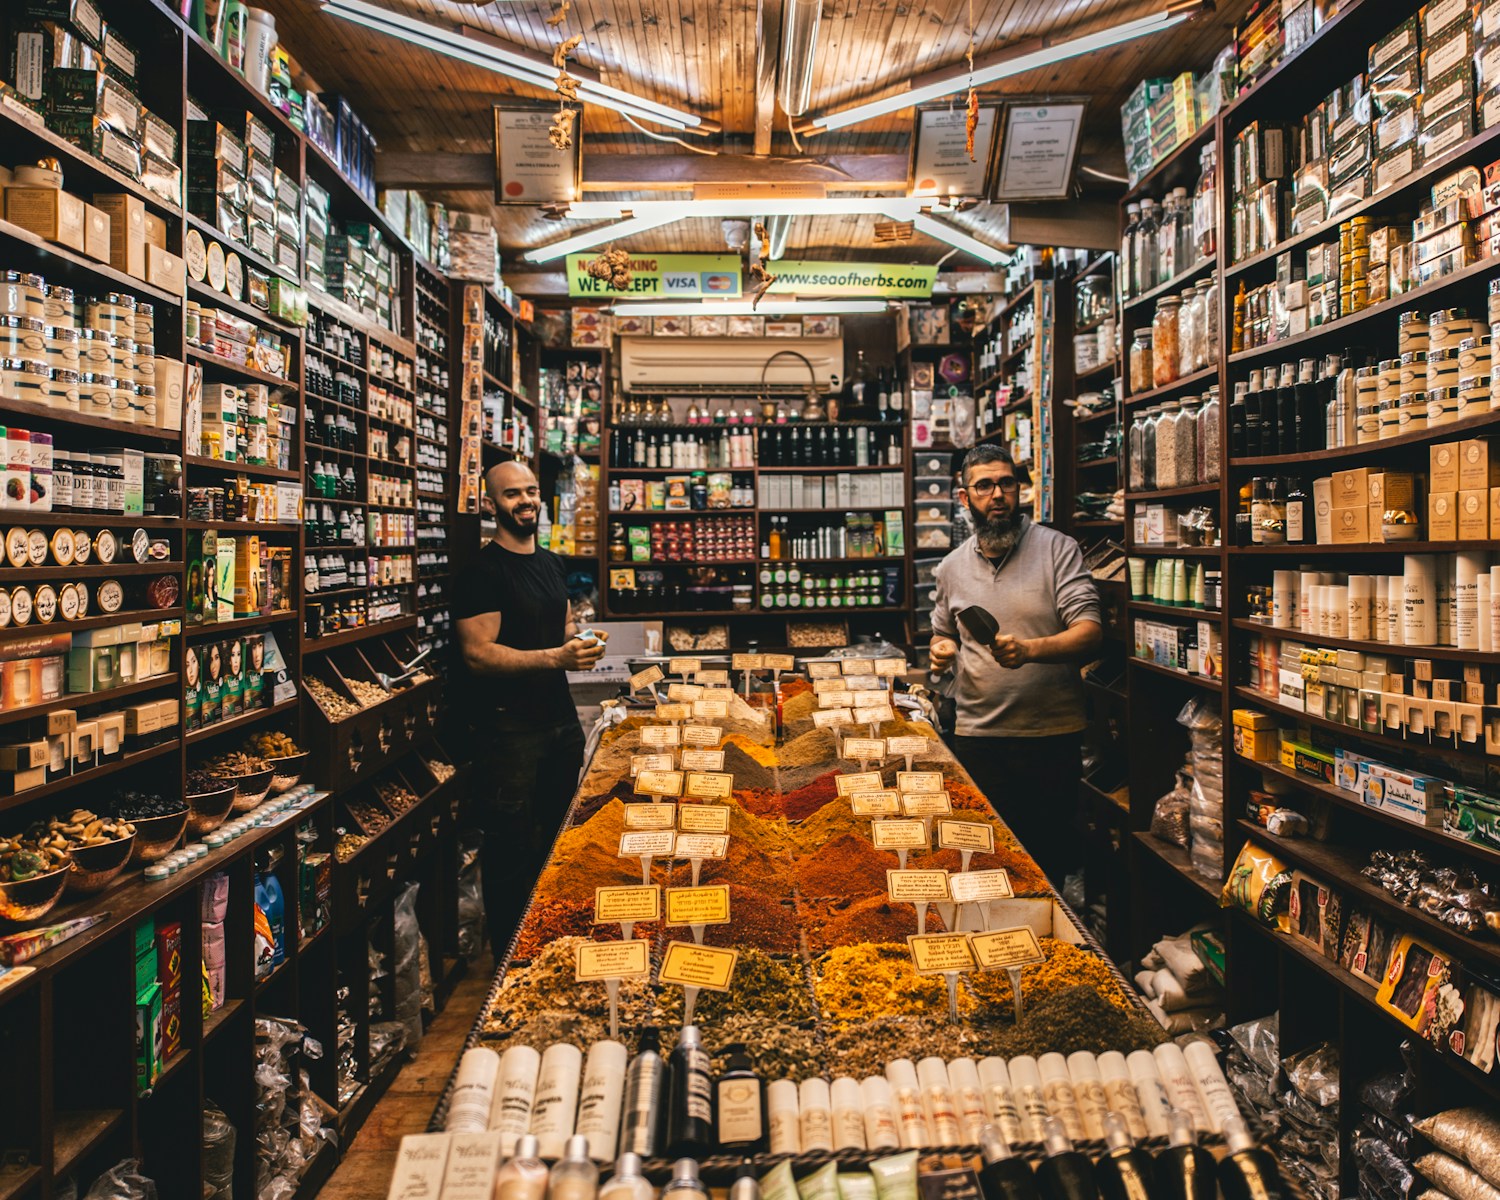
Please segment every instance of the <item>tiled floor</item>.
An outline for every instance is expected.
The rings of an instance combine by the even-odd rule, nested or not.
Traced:
[[[319,1192],[319,1200],[369,1200],[386,1194],[399,1143],[405,1134],[425,1132],[438,1100],[455,1065],[492,980],[495,965],[487,955],[472,966],[426,1034],[415,1058],[401,1070],[385,1096],[380,1100],[329,1180]]]

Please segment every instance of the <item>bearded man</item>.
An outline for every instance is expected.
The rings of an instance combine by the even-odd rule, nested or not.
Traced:
[[[1097,589],[1076,541],[1059,531],[1035,523],[1020,511],[1016,464],[1004,448],[981,443],[965,457],[959,498],[972,514],[975,533],[938,565],[930,651],[934,672],[955,665],[956,724],[953,748],[959,760],[1057,887],[1077,856],[1067,823],[1076,806],[1080,773],[1079,735],[1086,725],[1084,691],[1078,666],[1092,657],[1103,636]],[[956,616],[970,606],[981,606],[995,618],[1000,631],[988,645],[961,631]]]
[[[565,672],[591,670],[605,651],[601,635],[580,638],[566,589],[566,571],[561,558],[535,543],[541,502],[538,480],[525,464],[510,461],[488,470],[484,481],[498,521],[495,535],[455,583],[453,608],[468,685],[466,710],[476,729],[476,817],[485,834],[481,870],[488,929],[497,961],[504,953],[578,784],[585,742]]]

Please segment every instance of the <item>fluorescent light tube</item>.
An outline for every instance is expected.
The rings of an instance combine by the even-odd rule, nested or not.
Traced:
[[[578,234],[558,242],[525,252],[523,258],[529,262],[547,262],[574,252],[592,248],[616,239],[647,231],[676,220],[676,216],[645,216],[623,219],[606,226]]]
[[[739,301],[616,302],[611,307],[612,314],[619,316],[654,316],[815,314],[870,314],[886,312],[889,306],[885,300],[813,300],[781,299],[769,294],[761,302],[758,309],[749,300]]]
[[[915,229],[931,237],[944,242],[976,257],[991,265],[1010,262],[1011,257],[1009,253],[980,241],[954,226],[923,213],[918,213],[908,218],[892,217],[897,220],[910,219]]]
[[[805,112],[810,101],[814,59],[821,16],[822,0],[786,0],[782,30],[777,100],[788,116],[799,116]]]

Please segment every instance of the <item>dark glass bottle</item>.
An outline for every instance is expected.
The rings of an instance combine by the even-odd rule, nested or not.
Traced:
[[[1097,1160],[1095,1170],[1102,1200],[1156,1200],[1153,1174],[1153,1160],[1149,1154],[1136,1147],[1123,1117],[1118,1112],[1108,1111],[1104,1117],[1107,1152]]]
[[[1272,454],[1294,453],[1296,449],[1296,420],[1297,408],[1295,387],[1296,371],[1294,364],[1286,363],[1281,365],[1279,381],[1276,390],[1275,427],[1275,445],[1266,449],[1263,453]]]
[[[1045,1146],[1048,1157],[1036,1169],[1037,1184],[1043,1200],[1097,1200],[1099,1193],[1093,1167],[1088,1156],[1074,1149],[1061,1118],[1049,1117],[1045,1123]]]
[[[1174,1109],[1169,1116],[1170,1134],[1168,1147],[1156,1155],[1155,1174],[1158,1200],[1216,1200],[1215,1160],[1210,1153],[1198,1145],[1190,1113]]]
[[[1259,370],[1251,372],[1244,399],[1244,455],[1250,457],[1260,456],[1263,452],[1264,440],[1262,436],[1262,374]]]
[[[679,1155],[702,1154],[712,1147],[714,1134],[712,1115],[712,1090],[710,1076],[710,1059],[702,1044],[701,1035],[697,1025],[683,1026],[670,1058],[667,1145],[669,1153]]]
[[[1302,359],[1299,364],[1297,381],[1294,388],[1295,400],[1295,453],[1306,453],[1322,449],[1323,436],[1326,426],[1326,406],[1320,405],[1316,374],[1317,364],[1315,359]]]
[[[715,1124],[718,1145],[722,1151],[749,1156],[762,1152],[767,1144],[767,1125],[765,1115],[765,1084],[754,1070],[743,1045],[730,1047],[725,1070],[715,1084]]]
[[[1008,1145],[998,1129],[993,1124],[986,1124],[981,1131],[981,1146],[985,1163],[979,1173],[980,1190],[985,1200],[1040,1200],[1035,1171],[1027,1161],[1012,1156]]]
[[[1219,1185],[1225,1200],[1282,1200],[1285,1190],[1275,1161],[1270,1153],[1256,1145],[1243,1119],[1236,1118],[1225,1121],[1223,1131],[1228,1153],[1218,1164]]]

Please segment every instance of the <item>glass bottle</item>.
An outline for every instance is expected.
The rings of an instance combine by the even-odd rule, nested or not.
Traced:
[[[1179,376],[1191,374],[1197,369],[1197,359],[1201,305],[1197,303],[1196,289],[1189,288],[1182,294],[1179,311],[1179,353],[1178,372]]]
[[[1141,203],[1141,217],[1136,233],[1135,250],[1134,295],[1139,296],[1155,287],[1158,281],[1157,268],[1157,242],[1158,222],[1154,201],[1146,197]]]
[[[1216,143],[1211,140],[1200,151],[1200,176],[1195,192],[1193,204],[1193,245],[1197,259],[1215,256],[1217,249],[1216,149]]]
[[[1134,332],[1130,353],[1129,383],[1132,394],[1152,390],[1154,373],[1152,343],[1152,330],[1148,327],[1143,327]]]
[[[1121,237],[1120,257],[1116,272],[1122,299],[1128,300],[1136,295],[1134,271],[1135,240],[1140,221],[1140,204],[1131,202],[1127,207],[1126,225]]]
[[[1201,401],[1195,397],[1187,397],[1182,400],[1175,442],[1175,472],[1179,486],[1187,486],[1205,482],[1200,466],[1199,441],[1201,418]]]
[[[1170,384],[1179,377],[1180,353],[1179,334],[1180,298],[1175,296],[1164,296],[1158,301],[1153,321],[1152,337],[1153,347],[1153,384],[1158,387]]]
[[[1138,409],[1134,413],[1128,434],[1127,457],[1127,490],[1132,491],[1146,490],[1145,475],[1144,448],[1145,413]]]
[[[1159,410],[1159,418],[1154,428],[1155,450],[1154,456],[1155,470],[1155,489],[1165,489],[1180,486],[1182,482],[1177,475],[1177,433],[1180,420],[1180,403],[1174,400],[1169,400],[1162,403]]]
[[[1161,414],[1160,408],[1152,407],[1146,411],[1143,427],[1143,450],[1142,461],[1144,490],[1155,490],[1158,486],[1156,460],[1156,430]]]
[[[1216,482],[1220,480],[1222,424],[1221,402],[1218,387],[1214,386],[1207,392],[1199,420],[1198,441],[1199,480],[1206,483]]]

